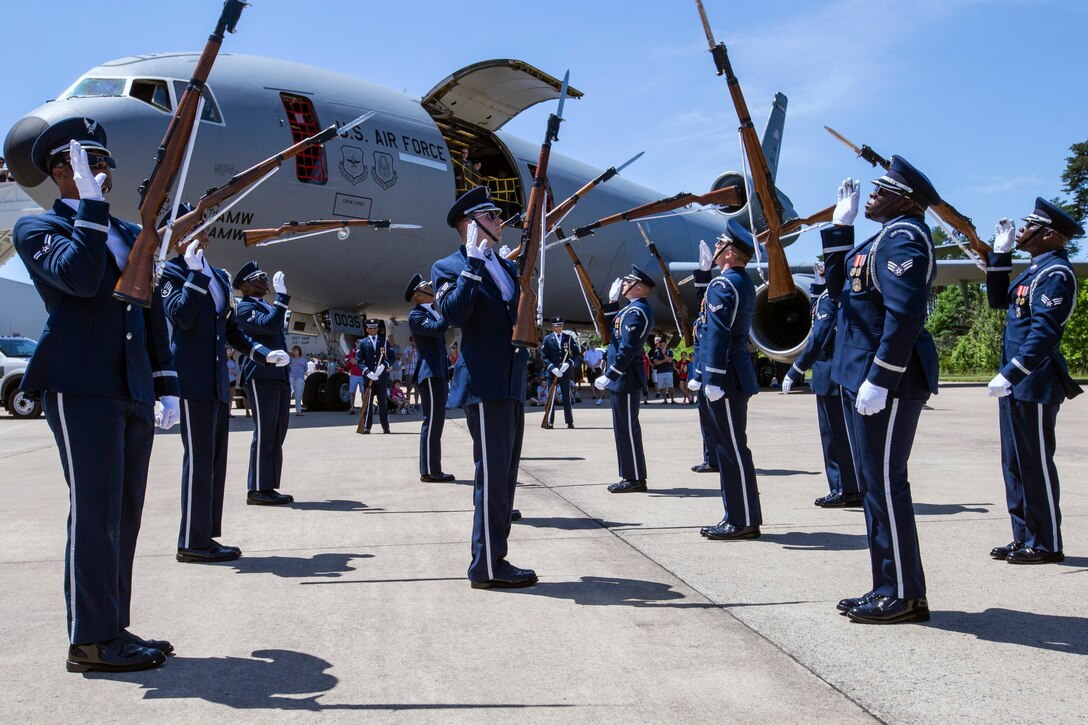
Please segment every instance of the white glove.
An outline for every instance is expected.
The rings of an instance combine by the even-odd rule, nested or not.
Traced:
[[[622,278],[616,278],[611,287],[609,293],[609,298],[610,302],[618,302],[620,297],[623,284]]]
[[[278,294],[287,295],[287,289],[285,283],[285,277],[283,271],[277,271],[273,277],[273,289]]]
[[[705,241],[706,240],[700,240],[699,245],[699,269],[705,272],[711,269],[713,262],[713,253]]]
[[[594,387],[598,390],[604,391],[611,381],[607,376],[601,374],[594,382]]]
[[[383,362],[375,368],[374,372],[377,376],[381,376],[381,374],[386,370],[386,366]]]
[[[465,245],[467,258],[484,259],[483,252],[487,244],[487,239],[481,240],[477,245],[478,233],[478,226],[475,221],[471,221],[467,228]]]
[[[824,276],[825,270],[825,266],[823,262],[818,261],[813,264],[814,283],[818,285],[822,285],[826,284],[826,279]]]
[[[92,175],[86,152],[77,141],[71,140],[69,146],[70,164],[73,174],[73,179],[81,199],[103,201],[102,185],[106,179],[106,174]]]
[[[856,181],[851,178],[847,178],[843,181],[838,190],[836,206],[833,213],[833,223],[842,226],[851,226],[857,216],[860,191],[860,181]]]
[[[273,350],[266,355],[266,363],[275,365],[277,367],[283,367],[288,365],[290,361],[290,356],[285,350]]]
[[[999,398],[1004,397],[1011,394],[1012,390],[1012,384],[1004,376],[999,373],[988,383],[988,393],[990,397]]]
[[[166,395],[159,398],[159,402],[161,406],[161,412],[156,412],[155,419],[156,426],[163,430],[168,430],[180,421],[180,402],[177,396]]]
[[[996,235],[993,247],[993,251],[997,253],[1009,253],[1014,249],[1016,226],[1012,221],[1006,218],[1001,218],[995,228]]]
[[[856,408],[859,413],[866,416],[878,413],[886,407],[888,390],[887,389],[873,384],[866,379],[862,384],[857,395]]]
[[[552,368],[551,373],[557,378],[561,378],[563,375],[563,370],[560,368]]]
[[[783,378],[781,385],[781,391],[783,395],[787,395],[791,392],[794,382],[788,375]]]
[[[499,251],[500,257],[507,258],[511,251],[511,248],[505,244],[500,247]]]
[[[710,402],[715,402],[724,397],[724,391],[720,386],[708,385],[703,388],[703,393]]]
[[[188,268],[193,271],[201,271],[203,268],[204,257],[202,249],[200,249],[201,240],[195,240],[186,247],[184,255],[184,260]]]
[[[570,367],[570,363],[568,362],[564,362],[559,369],[560,374],[565,374],[565,373]]]
[[[377,381],[378,380],[380,376],[378,373],[374,372],[370,372],[366,374],[368,378],[373,381]]]
[[[688,381],[687,386],[688,390],[692,392],[698,392],[702,386],[700,381],[692,379]]]

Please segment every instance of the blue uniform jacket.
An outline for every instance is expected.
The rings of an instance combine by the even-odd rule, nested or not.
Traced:
[[[645,299],[641,298],[632,301],[616,315],[613,324],[613,332],[606,356],[607,367],[604,374],[611,380],[607,388],[612,392],[625,393],[640,391],[646,384],[646,373],[642,360],[646,341],[651,334],[654,323],[654,314]]]
[[[577,340],[573,334],[564,330],[558,338],[554,332],[549,332],[541,343],[541,357],[545,364],[548,374],[552,376],[552,371],[562,366],[565,357],[570,365],[562,377],[569,380],[573,374],[573,370],[581,365],[581,352]]]
[[[705,331],[700,340],[700,353],[702,384],[718,386],[730,397],[754,395],[760,389],[748,347],[750,329],[755,307],[755,287],[744,269],[729,268],[710,282],[705,295]]]
[[[812,301],[812,327],[806,346],[786,374],[796,383],[803,379],[805,371],[811,368],[812,374],[810,383],[814,393],[825,396],[838,394],[838,386],[833,382],[831,372],[831,362],[835,345],[835,335],[838,305],[825,290]]]
[[[461,328],[461,353],[456,364],[447,407],[457,407],[508,398],[525,403],[529,350],[512,345],[513,331],[520,292],[520,281],[514,263],[500,258],[500,262],[512,281],[514,293],[510,301],[504,302],[500,290],[485,267],[484,259],[467,258],[463,244],[457,251],[433,265],[431,273],[433,287],[436,291],[436,305],[449,325]]]
[[[181,397],[191,400],[216,400],[230,404],[229,385],[225,349],[228,343],[239,353],[239,360],[244,356],[263,364],[270,350],[253,340],[239,329],[230,277],[224,270],[212,267],[215,282],[202,272],[189,270],[182,255],[166,262],[159,288],[170,329],[170,344],[178,374]],[[221,286],[226,302],[222,312],[217,312],[209,286],[214,283]]]
[[[1013,385],[1012,397],[1021,401],[1043,404],[1056,404],[1080,392],[1069,376],[1067,363],[1059,349],[1065,326],[1075,308],[1078,290],[1075,274],[1064,249],[1033,257],[1031,264],[1010,285],[1011,253],[991,253],[987,270],[987,289],[989,305],[995,309],[1007,309],[1000,373]]]
[[[385,364],[379,379],[388,382],[390,378],[389,372],[392,361],[388,344],[386,337],[382,335],[375,335],[376,343],[372,343],[369,336],[363,337],[357,344],[356,358],[363,375],[366,376],[375,371],[379,365]]]
[[[853,227],[832,227],[822,231],[828,294],[839,302],[832,379],[850,391],[858,391],[863,381],[888,389],[893,396],[923,400],[937,392],[938,362],[936,347],[924,325],[931,286],[936,273],[934,249],[930,231],[921,216],[899,216],[885,225],[878,234],[855,247]]]
[[[445,318],[422,305],[417,305],[409,314],[408,320],[410,332],[414,339],[419,357],[415,375],[417,381],[433,378],[448,379],[448,354],[444,339],[449,326]]]
[[[161,297],[154,295],[149,309],[119,301],[112,294],[121,273],[105,242],[110,224],[131,247],[141,227],[109,217],[109,204],[103,201],[81,201],[76,212],[59,199],[48,212],[18,219],[13,230],[14,244],[46,306],[49,317],[20,386],[29,392],[51,391],[64,394],[124,398],[150,404],[163,395],[179,395]]]
[[[271,350],[286,350],[286,342],[284,330],[290,296],[277,293],[273,304],[269,304],[262,299],[248,296],[243,298],[237,309],[237,319],[239,328],[255,342]],[[246,383],[251,380],[263,380],[288,382],[289,367],[265,366],[252,359],[244,357],[240,359],[241,373],[240,383]]]

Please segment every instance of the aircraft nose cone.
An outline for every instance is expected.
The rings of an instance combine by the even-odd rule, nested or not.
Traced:
[[[17,122],[9,131],[4,142],[4,156],[6,164],[17,182],[25,188],[34,188],[48,178],[32,164],[31,153],[34,142],[50,122],[36,115],[28,115]]]

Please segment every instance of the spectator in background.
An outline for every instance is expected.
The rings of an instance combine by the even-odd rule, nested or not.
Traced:
[[[452,379],[454,367],[460,356],[457,342],[453,342],[450,347],[449,358],[449,373],[450,379]]]
[[[598,349],[594,340],[590,340],[588,348],[583,354],[583,360],[585,372],[585,380],[592,381],[604,373],[603,367],[604,355],[602,350]],[[597,406],[601,406],[604,396],[604,392],[596,389],[596,387],[591,385],[590,387]]]
[[[230,404],[228,407],[228,415],[230,415],[230,409],[233,408],[233,403],[236,392],[238,380],[240,373],[240,365],[234,357],[234,350],[230,347],[225,348],[226,364],[228,375],[228,388]]]
[[[4,158],[0,156],[0,183],[10,181],[14,181],[7,166]]]
[[[408,342],[401,353],[404,388],[409,411],[419,407],[419,390],[416,379],[416,375],[418,364],[418,351],[415,346],[413,337],[409,335]],[[415,403],[411,402],[414,393]]]
[[[408,406],[407,397],[399,382],[394,381],[389,392],[388,404],[395,414],[405,415],[408,413]]]
[[[396,344],[394,334],[390,333],[387,338],[388,348],[388,353],[390,361],[390,382],[403,382],[403,369],[402,348]]]
[[[316,357],[310,357],[307,364],[307,368],[306,375],[307,377],[317,371],[318,361]]]
[[[291,357],[288,364],[289,382],[295,404],[296,416],[302,416],[302,402],[305,385],[305,377],[307,365],[307,361],[303,356],[300,346],[296,345],[291,348]]]
[[[687,352],[682,352],[679,360],[675,366],[678,380],[677,386],[681,391],[683,395],[685,404],[689,404],[693,402],[691,394],[687,387],[687,383],[689,372],[689,368],[690,360]]]
[[[654,341],[654,346],[651,356],[651,362],[654,372],[654,377],[658,392],[664,404],[674,404],[674,368],[673,364],[674,358],[672,351],[668,349],[663,338],[657,335]]]
[[[643,405],[648,405],[649,401],[649,388],[650,382],[654,377],[651,373],[651,363],[649,357],[644,350],[642,357],[642,362],[644,369],[646,383],[643,383],[642,393],[643,399]]]
[[[546,382],[541,376],[537,378],[535,378],[536,382],[535,392],[531,401],[531,405],[543,405],[546,403],[548,391],[548,386]]]
[[[365,379],[357,359],[357,346],[352,342],[352,348],[347,354],[345,358],[345,365],[347,369],[349,377],[349,408],[348,415],[352,415],[356,414],[355,401],[357,391],[365,396]]]

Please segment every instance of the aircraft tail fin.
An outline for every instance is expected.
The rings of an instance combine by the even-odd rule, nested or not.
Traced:
[[[762,139],[761,144],[773,180],[776,179],[788,100],[784,94],[778,91],[775,95]]]

